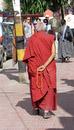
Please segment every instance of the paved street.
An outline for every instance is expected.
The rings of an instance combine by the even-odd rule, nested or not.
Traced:
[[[65,62],[67,63],[61,63],[61,61],[57,59],[56,58],[57,72],[57,81],[58,99],[58,106],[57,111],[54,111],[55,117],[53,114],[52,117],[49,119],[43,119],[43,117],[41,116],[36,116],[32,115],[32,108],[31,104],[29,87],[29,83],[24,84],[26,83],[20,84],[18,81],[18,69],[17,71],[18,66],[16,64],[13,68],[12,61],[13,60],[9,60],[6,62],[4,62],[4,70],[0,69],[0,130],[74,130],[74,58],[71,58],[70,61]]]

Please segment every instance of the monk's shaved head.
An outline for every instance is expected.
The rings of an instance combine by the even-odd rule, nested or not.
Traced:
[[[46,26],[43,22],[39,22],[38,24],[37,22],[36,30],[39,31],[45,31],[46,30]]]

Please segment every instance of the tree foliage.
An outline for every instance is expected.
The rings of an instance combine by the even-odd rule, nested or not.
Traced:
[[[21,0],[21,8],[23,13],[33,13],[31,14],[37,13],[41,13],[41,14],[45,11],[43,10],[48,8],[48,5],[45,0],[35,0],[37,1],[33,0]]]
[[[13,8],[12,4],[12,0],[4,0],[5,2],[5,9],[8,10],[12,10]]]
[[[51,5],[54,11],[57,11],[60,7],[60,6],[65,4],[65,3],[69,1],[67,0],[20,0],[21,4],[21,7],[22,13],[29,14],[27,13],[33,14],[38,13],[43,14],[43,12],[47,9],[51,9]],[[12,6],[12,0],[3,0],[7,3],[6,4],[8,10],[12,10],[13,9]]]

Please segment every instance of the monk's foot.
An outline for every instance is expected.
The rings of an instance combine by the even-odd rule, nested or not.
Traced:
[[[35,110],[34,108],[33,110],[33,115],[39,115],[39,109]]]
[[[49,111],[44,111],[43,118],[46,119],[50,118],[51,116],[51,112]]]

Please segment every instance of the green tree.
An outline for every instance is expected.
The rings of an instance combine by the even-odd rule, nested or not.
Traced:
[[[37,13],[43,14],[43,13],[46,9],[50,9],[51,5],[53,5],[53,7],[55,10],[53,11],[58,11],[56,10],[61,9],[59,8],[63,6],[61,5],[63,5],[67,2],[69,1],[67,0],[49,0],[51,1],[47,0],[20,0],[21,4],[21,7],[22,13],[28,14],[28,13],[32,14]],[[12,0],[3,0],[6,2],[6,6],[8,10],[12,10]]]
[[[20,0],[21,4],[21,7],[22,13],[26,13],[24,14],[30,13],[31,14],[38,13],[42,14],[44,11],[45,10],[49,7],[50,2],[46,2],[46,0]],[[12,8],[12,0],[4,0],[6,3],[6,9],[11,10],[12,10],[13,6]]]
[[[49,5],[49,1],[47,5],[46,0],[21,0],[21,8],[23,13],[33,13],[31,14],[37,13],[41,13],[41,15],[44,11],[44,9],[47,9]]]
[[[5,2],[5,9],[8,10],[12,10],[13,9],[12,4],[12,0],[4,0]]]
[[[60,7],[62,5],[63,5],[69,1],[67,0],[50,0],[52,4],[55,9],[56,12]],[[49,0],[46,0],[47,3]]]

